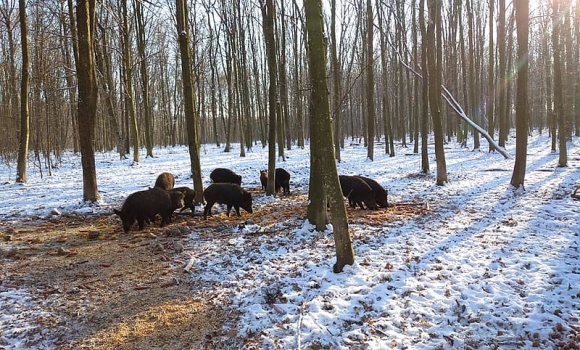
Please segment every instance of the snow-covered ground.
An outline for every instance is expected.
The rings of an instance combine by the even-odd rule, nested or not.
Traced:
[[[211,288],[231,299],[232,307],[241,311],[241,321],[234,326],[239,337],[257,340],[263,349],[288,348],[345,348],[490,349],[553,348],[563,341],[570,344],[580,332],[580,203],[569,196],[580,183],[580,139],[574,138],[569,144],[569,167],[556,168],[558,155],[550,152],[550,139],[545,135],[532,135],[529,141],[525,190],[514,191],[509,185],[514,163],[495,153],[488,153],[485,140],[480,152],[451,143],[445,146],[449,184],[436,187],[434,154],[430,155],[432,175],[419,176],[420,158],[409,149],[398,147],[396,158],[381,154],[382,145],[376,145],[374,162],[367,160],[365,147],[347,142],[338,167],[340,174],[361,174],[375,179],[389,191],[389,202],[396,205],[385,212],[394,211],[398,203],[425,203],[428,209],[416,215],[402,215],[397,220],[352,220],[350,226],[357,261],[339,274],[332,273],[335,255],[331,226],[324,232],[318,232],[303,218],[290,220],[278,215],[267,225],[245,221],[243,209],[239,225],[213,234],[222,247],[202,232],[194,229],[189,236],[194,245],[192,274],[204,282],[199,288]],[[68,153],[52,176],[41,177],[37,169],[29,168],[27,185],[14,184],[15,168],[0,164],[0,219],[7,222],[47,216],[55,209],[61,212],[111,212],[129,193],[152,186],[159,172],[169,171],[177,175],[176,186],[190,185],[188,152],[185,147],[155,149],[156,158],[142,158],[140,165],[131,165],[131,160],[120,161],[116,153],[96,154],[98,186],[103,200],[97,206],[82,205],[82,176],[80,158]],[[256,146],[241,159],[237,148],[227,155],[214,145],[204,145],[201,151],[204,184],[209,185],[209,174],[215,167],[228,167],[243,176],[242,186],[260,188],[259,171],[267,167],[267,149]],[[0,286],[0,348],[25,348],[25,322],[20,330],[2,328],[20,312],[43,313],[24,290],[6,289]],[[291,172],[291,190],[295,194],[307,191],[309,174],[309,150],[295,148],[287,152],[287,161],[276,164]],[[255,212],[265,205],[300,211],[305,203],[293,202],[297,196],[271,198],[261,194],[254,196]],[[507,150],[514,155],[515,139],[510,139]]]

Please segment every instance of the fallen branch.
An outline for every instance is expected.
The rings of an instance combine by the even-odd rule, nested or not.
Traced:
[[[441,85],[442,89],[441,95],[452,109],[457,113],[459,117],[465,121],[481,134],[489,143],[493,145],[496,150],[506,159],[512,159],[511,155],[502,147],[482,128],[470,119],[463,110],[460,105],[450,92],[445,86]],[[411,67],[405,63],[399,58],[400,63],[413,73],[419,78],[423,79],[423,77]]]

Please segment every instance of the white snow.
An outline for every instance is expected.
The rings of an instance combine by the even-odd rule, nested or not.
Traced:
[[[194,229],[189,236],[194,248],[191,254],[204,257],[194,260],[191,274],[205,283],[196,287],[210,289],[230,299],[232,307],[241,312],[241,320],[234,326],[238,336],[258,339],[262,349],[314,347],[341,349],[357,348],[372,349],[399,348],[441,349],[552,348],[557,346],[556,332],[566,341],[580,330],[579,203],[569,196],[580,183],[580,138],[574,138],[569,144],[569,167],[557,168],[558,153],[550,153],[550,140],[547,135],[533,134],[529,140],[525,189],[514,190],[509,187],[514,160],[506,160],[499,154],[485,152],[488,144],[482,139],[481,150],[473,150],[451,143],[445,146],[449,184],[436,187],[434,154],[430,153],[431,175],[420,176],[420,155],[412,155],[412,149],[398,146],[396,158],[382,154],[382,144],[376,144],[374,161],[367,160],[365,148],[346,142],[338,168],[340,174],[361,174],[373,178],[389,190],[389,203],[426,203],[429,209],[418,215],[400,216],[400,220],[381,222],[369,226],[360,220],[351,220],[350,227],[357,262],[339,274],[332,273],[335,256],[331,225],[323,232],[317,232],[304,216],[299,220],[277,216],[269,226],[261,226],[245,218],[244,210],[238,224],[215,233],[211,239]],[[67,153],[51,177],[30,166],[27,185],[14,184],[15,166],[0,165],[0,220],[8,223],[50,216],[53,210],[63,213],[111,212],[130,193],[152,186],[158,173],[168,170],[177,176],[176,186],[192,185],[187,147],[154,149],[155,158],[142,158],[139,164],[132,166],[132,159],[120,160],[115,152],[96,154],[98,186],[102,199],[96,206],[82,204],[82,170],[79,156]],[[0,349],[26,348],[27,331],[44,312],[27,290],[4,286],[0,282]],[[205,186],[209,185],[209,174],[215,167],[228,167],[243,176],[242,186],[260,187],[259,171],[267,166],[267,149],[257,145],[242,158],[236,145],[230,154],[210,144],[202,146],[202,169]],[[287,161],[276,164],[292,173],[291,192],[296,193],[308,191],[309,149],[294,148],[287,152]],[[266,205],[285,207],[294,197],[268,197],[261,194],[253,197],[255,213]],[[515,155],[515,141],[512,137],[506,149]],[[296,210],[301,210],[303,203],[296,203]],[[225,210],[216,206],[213,212]]]

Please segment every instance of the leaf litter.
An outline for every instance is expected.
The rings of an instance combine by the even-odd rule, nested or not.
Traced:
[[[347,209],[356,262],[340,274],[331,273],[335,255],[331,224],[319,233],[305,219],[308,177],[308,149],[287,150],[287,161],[277,164],[292,173],[290,196],[266,197],[260,189],[259,170],[266,167],[267,150],[255,147],[244,159],[206,144],[202,164],[205,185],[213,168],[226,165],[243,176],[242,184],[254,195],[254,214],[226,217],[224,207],[214,207],[214,215],[206,220],[198,216],[177,215],[168,229],[149,225],[143,232],[122,233],[118,218],[111,213],[128,194],[152,185],[158,172],[173,171],[180,186],[190,182],[186,147],[156,149],[157,158],[147,158],[134,167],[111,153],[97,154],[99,187],[103,199],[96,205],[81,204],[80,159],[71,154],[53,177],[41,179],[32,171],[28,185],[2,184],[0,203],[2,240],[0,247],[3,268],[0,272],[0,348],[123,349],[152,348],[343,349],[426,348],[488,349],[577,347],[580,338],[579,207],[573,195],[580,182],[578,138],[569,144],[569,167],[556,168],[557,159],[549,150],[550,139],[543,135],[531,136],[525,191],[509,189],[512,163],[499,155],[447,144],[449,184],[435,187],[433,176],[419,174],[420,158],[382,155],[368,163],[365,148],[354,145],[344,148],[339,173],[370,176],[388,189],[391,207],[377,211]],[[13,169],[2,167],[0,178],[8,180]],[[514,152],[513,141],[507,151]]]

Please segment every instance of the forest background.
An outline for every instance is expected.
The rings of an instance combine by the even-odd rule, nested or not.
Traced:
[[[90,138],[95,151],[117,150],[121,158],[132,154],[134,161],[139,163],[141,146],[146,149],[146,156],[154,156],[152,147],[192,143],[188,133],[187,98],[183,93],[185,67],[191,68],[197,146],[211,142],[229,152],[232,142],[240,142],[240,157],[250,148],[273,144],[268,138],[269,126],[275,125],[278,159],[284,159],[284,150],[302,146],[313,134],[308,122],[311,85],[307,60],[307,36],[304,7],[300,1],[231,1],[219,0],[169,1],[129,1],[125,0],[83,1],[61,0],[2,0],[0,4],[0,126],[4,135],[0,140],[0,157],[7,166],[15,163],[26,139],[29,143],[32,156],[25,159],[48,176],[59,163],[63,150],[82,150],[84,115],[79,116],[78,62],[83,60],[77,10],[87,5],[93,16],[91,28],[95,78],[95,113]],[[323,3],[330,100],[336,158],[340,162],[340,150],[348,137],[369,147],[368,158],[373,159],[374,140],[384,140],[382,152],[395,156],[394,141],[413,148],[415,153],[426,149],[427,135],[433,131],[436,140],[456,141],[478,150],[480,135],[439,99],[437,90],[427,91],[427,87],[442,84],[471,120],[485,129],[501,149],[505,144],[509,129],[516,126],[516,78],[525,66],[528,78],[525,85],[530,95],[520,130],[533,129],[552,134],[552,151],[560,151],[559,166],[566,166],[566,141],[572,134],[580,135],[580,42],[580,4],[574,0],[532,1],[518,27],[515,3],[503,0],[426,2],[422,0],[374,1],[333,1]],[[273,18],[275,61],[269,63],[264,32],[267,15]],[[178,35],[187,31],[191,52],[190,65],[182,65]],[[275,99],[269,101],[269,72],[274,71]],[[526,33],[527,48],[519,47],[516,29]],[[180,4],[186,4],[183,29],[178,32]],[[269,105],[274,105],[275,123],[271,123]],[[25,172],[19,171],[16,181],[26,182]],[[469,133],[473,133],[473,145],[465,144]],[[444,174],[438,174],[437,183],[445,182]],[[428,161],[423,162],[423,172],[429,171]],[[274,11],[263,11],[269,3]]]

